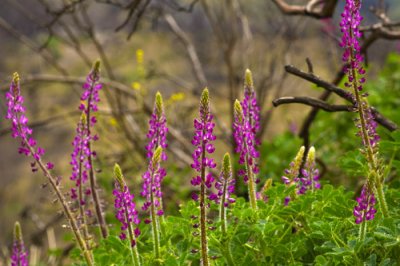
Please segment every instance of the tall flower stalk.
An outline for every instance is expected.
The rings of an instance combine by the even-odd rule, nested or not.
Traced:
[[[253,210],[257,209],[256,192],[256,175],[259,171],[256,161],[256,159],[260,156],[255,147],[255,136],[252,130],[252,127],[249,120],[245,117],[242,106],[237,99],[234,104],[234,117],[235,121],[233,126],[234,132],[234,136],[236,144],[236,150],[239,154],[239,164],[244,165],[245,169],[238,170],[238,174],[244,178],[244,182],[248,184],[248,191],[250,203]]]
[[[83,92],[81,96],[81,101],[86,101],[86,104],[82,103],[78,108],[86,114],[86,146],[87,152],[83,155],[87,157],[87,162],[85,166],[88,169],[90,186],[90,192],[92,196],[94,204],[97,219],[102,237],[105,238],[108,236],[108,230],[98,192],[96,179],[93,162],[93,158],[96,156],[96,152],[92,148],[92,142],[98,140],[98,135],[92,135],[92,129],[97,121],[95,114],[98,110],[98,106],[97,105],[100,100],[99,96],[99,92],[102,88],[102,84],[99,83],[100,75],[100,61],[96,61],[91,71],[87,76],[86,81],[83,85]]]
[[[161,94],[157,91],[153,112],[149,124],[149,130],[147,134],[149,141],[148,145],[146,146],[147,156],[149,159],[149,166],[152,162],[152,159],[155,152],[158,147],[162,148],[160,157],[161,161],[167,160],[167,156],[165,152],[167,145],[166,137],[168,130],[166,123],[166,118],[165,116],[163,102]],[[160,166],[159,167],[156,178],[151,178],[151,174],[147,170],[143,175],[143,185],[141,195],[146,199],[142,209],[146,211],[153,204],[157,214],[155,218],[158,225],[160,225],[160,219],[163,223],[164,214],[163,207],[161,183],[166,174],[166,170]],[[152,192],[154,202],[152,202],[151,197]]]
[[[200,226],[201,248],[201,260],[202,266],[209,266],[208,250],[206,216],[206,188],[211,188],[214,182],[214,178],[211,173],[206,174],[207,168],[215,168],[216,164],[213,159],[208,157],[206,153],[210,154],[215,151],[215,147],[212,143],[216,138],[213,132],[215,125],[212,121],[213,120],[213,116],[210,111],[210,107],[209,92],[207,88],[205,88],[202,93],[200,103],[199,118],[194,120],[195,133],[193,138],[192,143],[196,148],[192,155],[193,159],[192,167],[199,174],[191,180],[192,185],[196,186],[200,185],[200,198],[197,194],[193,194],[192,197],[195,201],[200,200],[199,204],[200,206]]]
[[[147,188],[141,193],[146,197],[146,201],[143,207],[144,210],[148,210],[150,207],[150,219],[152,230],[153,244],[154,252],[156,260],[160,260],[160,226],[159,217],[163,215],[163,211],[160,205],[161,192],[160,188],[162,179],[165,174],[165,170],[160,167],[161,158],[163,153],[162,147],[159,145],[152,155],[152,158],[150,162],[147,170],[143,177],[145,180],[145,184],[143,188]]]
[[[87,215],[89,211],[87,208],[88,205],[86,199],[91,193],[90,188],[87,188],[88,174],[90,167],[88,160],[88,158],[90,151],[88,148],[88,144],[90,140],[87,131],[86,116],[83,111],[81,116],[76,129],[76,134],[72,144],[74,148],[71,157],[72,175],[71,173],[70,180],[75,182],[75,187],[71,188],[71,194],[70,192],[71,199],[76,201],[78,206],[79,211],[79,215],[78,220],[80,220],[82,230],[87,246],[89,246],[90,235],[89,233],[87,221]]]
[[[253,80],[251,71],[247,68],[245,72],[244,93],[244,98],[241,104],[243,109],[243,113],[245,118],[248,122],[250,126],[252,132],[255,137],[255,147],[261,144],[260,140],[257,139],[257,135],[260,129],[260,108],[258,105],[256,95],[254,88]]]
[[[217,189],[217,193],[210,193],[209,199],[215,201],[219,206],[219,216],[221,224],[221,233],[226,234],[227,229],[226,208],[231,204],[235,202],[235,199],[230,196],[234,193],[235,185],[235,181],[232,177],[232,170],[231,161],[229,153],[226,153],[223,158],[222,163],[221,171],[219,177],[215,183],[215,188]]]
[[[7,105],[8,106],[6,118],[12,121],[12,138],[20,138],[21,142],[19,153],[20,153],[33,158],[33,162],[31,164],[32,171],[35,172],[40,169],[49,182],[56,195],[57,199],[60,203],[80,248],[88,265],[93,265],[92,253],[81,234],[78,224],[64,195],[59,186],[59,178],[53,177],[52,170],[55,165],[51,162],[44,163],[42,158],[45,153],[44,149],[38,146],[36,141],[32,135],[33,131],[28,125],[28,120],[25,114],[24,99],[21,94],[18,74],[14,73],[13,79],[11,83],[9,92],[6,93]]]
[[[11,261],[11,266],[27,266],[29,265],[28,260],[28,253],[25,247],[23,240],[22,231],[19,222],[16,222],[14,228],[14,238],[12,250]]]
[[[244,100],[240,103],[237,99],[234,105],[234,122],[233,127],[234,133],[234,137],[236,144],[235,152],[239,153],[239,164],[244,165],[245,169],[238,170],[238,175],[243,177],[244,181],[248,186],[248,189],[250,204],[253,209],[257,209],[257,200],[256,185],[260,180],[255,176],[258,174],[259,170],[257,163],[259,156],[259,152],[257,151],[257,147],[261,142],[257,139],[257,135],[260,129],[260,109],[258,105],[251,71],[246,68],[244,83]]]
[[[139,254],[137,247],[137,238],[140,234],[140,231],[138,227],[134,228],[134,225],[138,225],[140,222],[134,201],[134,195],[130,193],[129,189],[126,184],[122,171],[119,165],[115,163],[114,170],[114,175],[116,180],[115,185],[115,189],[113,190],[113,194],[115,197],[114,206],[116,210],[116,218],[120,221],[121,225],[121,232],[120,236],[119,236],[121,240],[129,239],[130,245],[131,257],[133,265],[137,266],[141,265],[140,261]]]
[[[361,54],[361,47],[358,40],[363,36],[358,27],[363,19],[360,14],[361,0],[347,0],[342,15],[342,20],[340,24],[341,30],[343,34],[342,38],[341,45],[345,50],[342,59],[347,65],[344,70],[346,72],[348,79],[344,86],[352,89],[357,104],[356,108],[358,113],[357,126],[359,130],[358,134],[362,140],[363,147],[362,151],[368,162],[369,171],[367,183],[371,189],[368,193],[377,194],[382,214],[387,217],[389,213],[383,190],[383,176],[378,155],[379,136],[376,132],[377,124],[371,109],[368,105],[366,98],[366,94],[362,92],[365,81],[365,70],[363,66],[363,57]]]

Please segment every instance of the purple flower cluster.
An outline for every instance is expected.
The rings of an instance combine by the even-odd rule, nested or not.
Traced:
[[[153,111],[151,118],[149,122],[149,130],[146,136],[150,141],[146,147],[147,154],[147,158],[151,159],[156,148],[160,145],[163,149],[163,152],[161,156],[161,160],[163,161],[167,160],[167,156],[164,150],[168,147],[167,143],[166,138],[168,132],[168,128],[166,124],[167,122],[163,106],[162,95],[157,91],[156,99]]]
[[[249,124],[253,135],[256,136],[260,129],[260,108],[258,105],[256,95],[253,84],[252,76],[251,72],[247,68],[245,78],[244,94],[244,98],[241,104],[243,109],[243,113],[246,120]],[[261,144],[260,140],[255,139],[256,146]]]
[[[377,128],[378,124],[375,119],[375,116],[372,111],[371,108],[368,107],[366,102],[363,102],[362,104],[364,111],[364,117],[366,125],[366,130],[369,143],[369,144],[373,149],[376,148],[379,143],[380,139],[380,137],[377,132]],[[360,129],[356,136],[362,136],[361,125],[359,122],[359,119],[355,120],[358,121],[357,126]],[[367,147],[368,143],[365,143],[363,138],[363,145]]]
[[[82,87],[83,91],[80,99],[81,103],[78,110],[82,111],[82,115],[76,129],[76,134],[72,143],[73,147],[70,164],[72,167],[72,172],[70,178],[71,181],[75,182],[75,187],[71,188],[71,192],[70,195],[72,200],[78,200],[80,205],[85,205],[85,198],[82,194],[89,196],[92,192],[90,188],[83,188],[88,179],[89,173],[92,168],[92,157],[96,156],[96,152],[91,149],[91,142],[99,139],[98,135],[92,135],[91,128],[96,124],[97,120],[93,113],[98,112],[98,104],[100,100],[99,96],[99,92],[102,88],[102,84],[98,82],[100,78],[99,66],[99,62],[96,62],[93,68],[88,75],[85,82]]]
[[[19,75],[16,73],[14,73],[12,83],[11,81],[10,90],[6,93],[7,107],[7,112],[6,119],[11,120],[12,124],[12,137],[15,138],[21,137],[21,143],[18,152],[27,156],[33,156],[34,160],[31,164],[32,173],[38,171],[37,161],[40,161],[45,152],[45,150],[37,145],[36,140],[32,136],[33,131],[28,125],[28,119],[25,114],[26,110],[24,106],[24,99],[21,94],[19,80]],[[49,161],[46,165],[47,169],[50,170],[54,168],[54,164]]]
[[[366,80],[364,76],[366,72],[363,66],[363,57],[361,53],[361,47],[358,40],[363,36],[359,29],[360,24],[363,18],[360,14],[361,1],[357,0],[346,0],[345,8],[342,14],[342,20],[340,24],[342,34],[342,39],[340,44],[345,50],[342,59],[346,64],[343,71],[347,74],[348,80],[344,85],[349,88],[353,87],[356,91],[361,91]],[[365,146],[369,145],[373,148],[379,143],[380,138],[376,131],[377,124],[374,115],[366,102],[361,97],[358,103],[358,108],[362,108],[366,127],[365,129],[367,134],[366,138],[368,138],[369,143],[364,143],[366,142],[363,137],[363,145]],[[360,130],[358,135],[362,136],[361,125],[358,121],[357,126]],[[366,97],[365,93],[362,97]]]
[[[162,196],[161,184],[163,179],[166,175],[166,170],[159,165],[158,164],[157,169],[153,169],[152,162],[152,158],[156,149],[162,147],[161,158],[162,162],[168,159],[164,149],[167,148],[166,136],[168,132],[168,128],[166,125],[166,120],[161,93],[157,92],[154,108],[149,123],[149,130],[147,136],[149,142],[146,147],[147,153],[147,157],[150,159],[147,171],[142,175],[143,181],[141,196],[145,198],[146,200],[142,208],[143,210],[147,210],[151,205],[151,192],[153,192],[155,199],[154,204],[157,210],[157,215],[163,215]]]
[[[341,31],[343,35],[341,41],[340,46],[345,49],[342,59],[347,65],[344,70],[347,74],[349,83],[345,83],[345,87],[352,87],[353,80],[359,84],[357,88],[360,92],[362,89],[362,85],[365,81],[365,78],[362,76],[365,74],[365,70],[362,65],[363,60],[363,56],[361,54],[361,48],[359,43],[359,39],[361,38],[362,34],[359,30],[359,26],[363,18],[360,14],[361,1],[357,0],[346,0],[346,2],[343,13],[341,14],[342,18],[340,25]]]
[[[71,158],[72,173],[70,177],[70,180],[75,182],[75,187],[71,189],[71,198],[74,200],[78,199],[78,189],[84,186],[88,179],[88,171],[90,171],[90,163],[88,159],[91,153],[88,144],[90,140],[88,133],[87,125],[86,120],[86,115],[83,114],[77,126],[76,131],[76,136],[75,136],[72,144],[74,148],[72,153]],[[85,191],[85,195],[90,195],[91,191],[89,187]],[[82,205],[85,205],[85,201],[81,198],[79,203]]]
[[[146,199],[143,205],[142,209],[146,211],[152,205],[151,197],[152,192],[155,198],[153,203],[157,210],[157,215],[161,216],[164,214],[163,209],[161,205],[162,196],[161,187],[161,183],[166,174],[166,172],[164,168],[159,167],[159,165],[155,165],[150,161],[148,168],[148,170],[144,173],[142,177],[144,181],[141,195]]]
[[[118,181],[115,184],[115,189],[113,190],[113,194],[115,197],[114,206],[117,211],[116,218],[122,223],[121,230],[120,239],[124,241],[127,237],[126,231],[128,230],[132,223],[138,225],[140,222],[134,201],[134,195],[130,193],[128,188],[125,184],[122,188],[121,185]],[[135,238],[140,235],[140,231],[137,227],[134,231]],[[136,242],[133,240],[131,244],[132,246],[136,246]]]
[[[103,84],[99,83],[100,75],[99,70],[99,66],[96,64],[86,78],[86,82],[84,83],[82,87],[84,91],[83,92],[80,99],[82,101],[79,107],[79,110],[84,111],[90,121],[90,126],[93,126],[97,121],[96,117],[90,114],[99,110],[97,105],[100,101],[99,94],[100,89],[101,91]],[[85,105],[84,101],[87,101],[87,104]],[[100,63],[95,63],[98,64]]]
[[[193,178],[192,177],[191,184],[194,186],[199,186],[203,182],[207,188],[211,188],[215,180],[211,172],[205,176],[205,180],[203,181],[201,175],[202,169],[209,168],[215,168],[216,166],[214,159],[207,157],[206,153],[207,154],[211,154],[215,151],[215,147],[212,143],[217,137],[212,133],[216,123],[213,122],[213,116],[210,112],[210,108],[208,96],[208,91],[206,88],[203,92],[202,98],[200,106],[200,118],[194,120],[195,133],[193,138],[191,142],[196,148],[192,154],[193,162],[190,166],[194,169],[200,174]],[[192,194],[192,198],[197,201],[199,196],[196,193]]]
[[[303,194],[308,190],[314,191],[314,189],[318,189],[322,186],[319,182],[320,174],[319,176],[319,171],[316,167],[315,158],[315,148],[311,147],[308,152],[307,158],[304,166],[301,170],[301,175],[300,179],[298,183],[298,194]]]
[[[15,227],[15,233],[13,245],[12,249],[11,262],[11,266],[27,266],[29,265],[28,260],[28,253],[25,247],[22,237],[21,229],[19,224],[20,223],[16,222]]]
[[[235,181],[232,177],[232,170],[231,166],[230,157],[228,153],[226,153],[223,159],[222,164],[222,169],[218,179],[215,183],[215,188],[217,189],[217,193],[210,193],[209,199],[215,201],[218,205],[223,203],[224,207],[228,207],[228,205],[235,202],[236,200],[230,196],[234,193],[235,187]]]
[[[247,164],[251,171],[256,174],[259,172],[259,169],[256,161],[259,157],[259,153],[256,149],[256,145],[255,136],[252,126],[249,120],[244,115],[242,107],[238,102],[235,102],[235,115],[233,127],[234,133],[234,137],[236,144],[235,152],[239,153],[239,164],[243,165]],[[249,178],[245,169],[241,169],[237,172],[239,176],[243,176],[245,184],[248,182]],[[257,178],[256,183],[260,182]]]
[[[363,223],[362,222],[374,219],[375,213],[377,212],[375,208],[376,200],[374,194],[368,184],[365,184],[362,189],[360,197],[357,198],[357,204],[354,208],[353,213],[356,219],[355,222],[357,224]]]
[[[282,180],[286,185],[295,184],[296,186],[296,194],[305,194],[307,190],[319,189],[322,186],[319,182],[319,171],[316,167],[315,160],[315,150],[314,146],[309,149],[306,161],[304,167],[300,169],[303,156],[305,151],[305,147],[301,147],[301,148],[295,158],[290,164],[289,169],[285,169],[285,174],[282,178]]]

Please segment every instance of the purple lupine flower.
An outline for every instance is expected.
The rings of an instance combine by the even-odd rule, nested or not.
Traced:
[[[167,156],[164,150],[168,147],[167,143],[166,136],[168,132],[168,128],[166,124],[166,117],[164,111],[163,101],[160,92],[156,92],[156,99],[152,115],[151,113],[151,118],[149,122],[149,130],[146,136],[150,140],[146,148],[147,154],[147,158],[151,159],[156,148],[160,145],[163,149],[163,152],[161,158],[163,161],[167,160]]]
[[[215,151],[215,147],[212,143],[217,137],[212,133],[216,123],[213,122],[213,116],[210,112],[209,98],[208,93],[208,89],[205,89],[203,92],[199,110],[200,118],[195,118],[194,123],[195,131],[194,136],[191,142],[196,148],[192,154],[193,162],[190,166],[194,169],[199,173],[197,176],[192,178],[191,183],[194,186],[199,186],[203,182],[207,188],[211,188],[215,180],[211,172],[206,174],[203,181],[200,175],[202,170],[202,169],[211,168],[215,168],[216,164],[213,159],[208,157],[207,154],[211,154]],[[194,200],[198,199],[198,195],[191,195]]]
[[[282,180],[286,185],[295,184],[296,186],[296,194],[305,194],[307,190],[313,191],[320,188],[322,186],[319,182],[319,171],[316,167],[315,160],[315,148],[311,147],[308,152],[304,167],[300,170],[303,157],[305,150],[304,146],[302,146],[297,154],[295,158],[290,164],[290,168],[285,170],[285,174],[282,178]]]
[[[74,148],[71,156],[71,160],[70,164],[72,167],[72,173],[70,177],[70,180],[75,182],[75,187],[71,188],[71,195],[70,195],[73,200],[77,200],[78,196],[77,191],[83,188],[87,182],[88,178],[88,171],[90,171],[90,164],[88,159],[90,155],[90,150],[88,145],[90,138],[87,127],[86,116],[83,112],[81,118],[78,124],[76,130],[76,134],[72,144]],[[86,188],[88,189],[83,189],[88,196],[90,193],[90,188]],[[85,201],[81,198],[79,204],[85,205]]]
[[[207,188],[211,188],[215,180],[212,174],[207,172],[207,168],[215,168],[216,164],[213,159],[207,156],[215,151],[215,147],[212,143],[216,138],[213,132],[215,125],[212,121],[213,120],[213,116],[210,111],[210,105],[209,92],[206,87],[201,94],[200,106],[199,111],[200,117],[194,120],[195,131],[192,143],[196,148],[192,154],[193,160],[191,167],[197,172],[197,176],[192,179],[191,182],[193,186],[200,186],[200,196],[193,192],[192,199],[199,202],[200,212],[200,236],[201,240],[200,244],[201,248],[201,265],[209,265],[208,250],[207,231],[206,218],[207,220],[206,205],[205,201],[207,192],[206,193]]]
[[[11,266],[27,266],[29,265],[28,260],[28,253],[26,249],[23,241],[21,228],[19,223],[17,222],[15,223],[14,232],[14,239],[11,258]]]
[[[363,36],[359,29],[360,24],[363,18],[360,14],[361,0],[347,0],[342,15],[342,20],[340,24],[342,35],[341,43],[340,44],[345,50],[342,59],[346,64],[344,71],[347,75],[348,80],[345,82],[345,86],[349,88],[353,88],[355,91],[358,108],[361,109],[360,113],[365,121],[365,126],[361,125],[361,121],[357,120],[357,126],[360,130],[357,134],[362,137],[364,147],[371,146],[372,149],[376,147],[380,139],[380,138],[376,131],[377,124],[371,109],[365,100],[366,94],[362,94],[360,98],[358,95],[363,89],[363,85],[366,80],[364,76],[366,72],[363,66],[363,57],[361,53],[361,48],[359,40]],[[365,128],[367,136],[363,136],[362,127]]]
[[[244,98],[241,104],[243,109],[243,113],[246,120],[250,126],[252,134],[256,136],[260,129],[260,108],[258,105],[253,83],[252,74],[250,70],[246,68],[245,77],[244,94]],[[255,138],[255,143],[257,146],[261,144],[260,140]]]
[[[234,137],[236,144],[235,152],[239,153],[239,164],[243,165],[247,164],[251,171],[256,174],[259,172],[259,169],[256,161],[259,157],[259,152],[256,150],[255,145],[256,143],[254,134],[250,122],[245,118],[241,104],[236,100],[235,105],[235,120],[233,125],[234,133]],[[244,169],[238,170],[238,175],[243,177],[246,184],[249,179],[248,173]]]
[[[11,81],[10,90],[6,94],[7,106],[7,110],[6,119],[11,120],[12,124],[12,137],[15,138],[21,137],[21,143],[18,152],[27,156],[32,156],[34,160],[31,164],[31,168],[32,172],[36,172],[38,170],[37,163],[41,159],[45,152],[43,148],[37,146],[37,142],[32,136],[33,131],[28,125],[28,119],[25,114],[26,110],[23,105],[24,99],[21,93],[18,73],[14,73],[12,83]],[[46,164],[48,170],[54,169],[54,164],[48,161]]]
[[[354,208],[353,213],[356,219],[355,220],[355,224],[359,224],[366,221],[374,219],[374,218],[376,211],[375,206],[376,200],[371,188],[370,188],[368,183],[363,186],[360,197],[357,198],[357,204]]]
[[[87,170],[90,183],[90,193],[92,197],[99,227],[103,238],[108,237],[108,231],[104,216],[103,208],[98,194],[96,180],[93,163],[93,159],[97,154],[92,147],[92,142],[99,140],[99,136],[92,133],[92,129],[97,122],[97,119],[94,114],[98,111],[98,103],[100,102],[99,93],[103,85],[99,82],[100,78],[100,61],[96,61],[86,78],[86,80],[82,87],[83,88],[83,92],[81,96],[81,103],[79,107],[79,110],[83,111],[86,116],[86,126],[84,130],[86,136],[84,141],[86,146],[83,156],[86,158],[83,162],[84,164],[83,168]],[[84,174],[82,170],[82,175]]]
[[[315,160],[315,148],[311,147],[308,152],[306,161],[304,166],[301,170],[301,174],[300,181],[298,184],[298,194],[303,194],[308,190],[315,191],[313,190],[317,189],[321,188],[321,185],[319,181],[320,175],[319,176],[319,171],[316,167]]]
[[[295,185],[298,189],[299,187],[299,183],[301,188],[300,174],[300,170],[303,157],[305,151],[305,147],[303,145],[299,150],[294,159],[291,163],[290,162],[289,168],[284,170],[284,174],[281,178],[284,184],[288,186]],[[291,198],[290,196],[289,196],[285,198],[284,203],[285,207],[290,202]],[[292,195],[293,199],[296,195]],[[299,194],[298,191],[299,191],[297,188],[297,194]]]
[[[115,188],[113,191],[113,195],[115,196],[114,205],[116,212],[116,218],[120,221],[121,225],[121,232],[119,236],[121,240],[125,240],[128,237],[131,243],[132,248],[136,245],[136,239],[140,234],[140,230],[136,227],[135,231],[133,228],[133,224],[138,225],[140,222],[134,201],[134,195],[130,193],[130,192],[125,182],[121,169],[118,164],[115,164],[114,171],[115,176],[116,180],[115,184]]]
[[[165,161],[167,157],[164,149],[168,147],[166,137],[168,130],[166,123],[166,119],[163,106],[163,102],[161,94],[157,91],[154,108],[149,123],[149,130],[147,136],[149,142],[146,148],[147,152],[147,156],[150,160],[148,169],[142,176],[144,182],[143,183],[141,195],[146,199],[142,209],[147,210],[151,205],[151,192],[153,192],[155,197],[155,206],[157,209],[157,215],[163,215],[162,196],[161,184],[163,179],[166,175],[166,169],[158,165],[158,168],[156,172],[152,168],[152,158],[157,147],[162,147],[161,160]]]
[[[224,156],[222,169],[218,179],[216,180],[215,185],[216,190],[217,188],[217,193],[210,193],[209,199],[214,201],[218,204],[223,204],[225,208],[230,204],[235,202],[235,199],[230,196],[234,193],[235,187],[235,181],[232,177],[232,172],[230,160],[230,156],[227,152]]]
[[[149,163],[148,168],[144,175],[142,177],[144,181],[143,188],[141,195],[145,198],[145,202],[142,208],[145,211],[154,204],[156,211],[159,216],[163,215],[163,212],[161,204],[162,195],[161,188],[161,180],[165,177],[166,173],[165,169],[160,167],[161,154],[163,153],[161,146],[159,146],[154,152],[152,158]]]

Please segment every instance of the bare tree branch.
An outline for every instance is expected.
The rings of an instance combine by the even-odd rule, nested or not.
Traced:
[[[346,105],[332,105],[318,99],[309,97],[282,97],[272,101],[274,107],[284,104],[298,103],[318,108],[328,112],[338,112],[343,111],[352,112],[355,110],[354,106]]]
[[[183,44],[185,47],[190,60],[193,72],[194,75],[200,88],[204,88],[207,84],[207,80],[204,73],[203,68],[195,48],[189,37],[179,26],[173,16],[169,14],[165,14],[164,17],[171,29]],[[199,95],[199,91],[194,91],[198,93]]]
[[[336,6],[338,1],[336,0],[309,0],[306,5],[293,5],[287,4],[285,0],[272,0],[283,13],[287,15],[300,15],[312,17],[318,19],[328,18],[332,17]]]

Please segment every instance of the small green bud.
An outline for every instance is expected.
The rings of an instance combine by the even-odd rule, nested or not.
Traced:
[[[22,240],[22,232],[21,227],[19,222],[17,222],[19,221],[15,222],[14,231],[14,236],[15,240],[21,242]]]
[[[98,58],[94,63],[92,68],[94,73],[97,74],[101,73],[100,72],[100,61]]]
[[[160,163],[162,151],[162,147],[160,146],[158,146],[154,153],[152,158],[152,162],[153,168],[158,164]]]
[[[161,117],[164,111],[163,103],[163,99],[161,93],[159,92],[156,93],[155,103],[156,113],[159,119]]]
[[[200,106],[201,104],[201,109],[202,109],[204,113],[209,113],[210,105],[209,95],[209,91],[207,87],[203,90],[203,91],[201,95]]]
[[[312,148],[311,146],[308,152],[307,159],[307,164],[310,165],[315,162],[315,149],[312,145]]]
[[[223,156],[223,161],[222,166],[223,164],[222,170],[222,174],[224,178],[224,179],[228,179],[231,175],[232,171],[231,165],[231,161],[229,153],[225,153],[224,158]]]
[[[264,184],[264,185],[261,190],[262,193],[265,193],[268,189],[272,187],[273,180],[272,179],[272,178],[268,178]]]
[[[248,69],[246,69],[245,74],[245,85],[248,89],[252,89],[253,87],[253,83],[252,72]]]
[[[20,79],[19,74],[16,72],[14,72],[13,75],[13,82],[14,84],[18,84]]]
[[[244,116],[242,107],[239,101],[236,98],[234,105],[234,116],[238,119],[239,123],[242,123],[243,122],[243,118]]]
[[[305,148],[306,147],[302,146],[296,155],[296,156],[294,160],[294,164],[292,168],[292,173],[297,174],[300,170],[300,168],[302,163],[303,155],[304,157]]]
[[[125,185],[125,182],[124,177],[122,171],[120,167],[117,163],[115,163],[114,168],[114,175],[116,179],[119,184],[121,189],[123,189]]]

